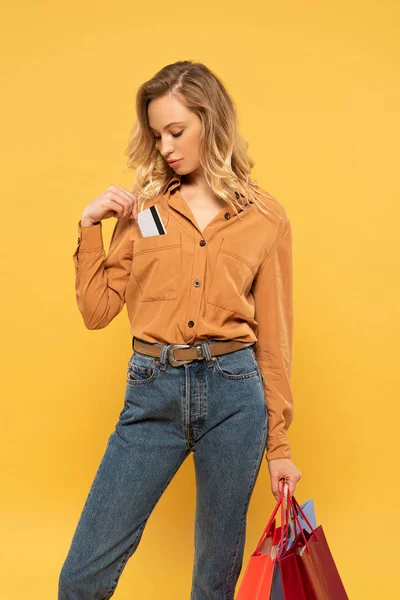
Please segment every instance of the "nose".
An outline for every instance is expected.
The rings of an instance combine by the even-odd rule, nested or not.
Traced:
[[[161,140],[159,143],[159,151],[165,160],[168,160],[169,156],[171,156],[174,152],[174,148],[172,142],[167,140],[163,142]]]

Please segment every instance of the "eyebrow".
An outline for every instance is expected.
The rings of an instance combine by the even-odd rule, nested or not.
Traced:
[[[184,122],[172,122],[170,123],[164,128],[165,130],[172,125],[184,124]],[[153,131],[157,131],[154,128],[150,127]]]

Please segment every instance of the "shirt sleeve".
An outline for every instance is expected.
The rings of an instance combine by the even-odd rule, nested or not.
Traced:
[[[290,221],[286,221],[280,230],[274,243],[258,272],[253,283],[253,293],[255,301],[255,318],[259,326],[257,340],[254,349],[263,379],[268,413],[268,432],[266,448],[266,461],[280,458],[291,458],[291,450],[286,434],[293,418],[293,399],[290,381],[291,371],[293,328],[293,294],[292,271],[292,233]]]
[[[82,315],[85,326],[92,330],[105,328],[114,317],[120,313],[125,303],[125,291],[130,277],[133,249],[130,234],[132,219],[120,218],[116,223],[113,231],[108,254],[105,253],[102,235],[102,223],[82,228],[80,220],[78,226],[78,245],[73,255],[75,270],[75,288],[77,305]]]

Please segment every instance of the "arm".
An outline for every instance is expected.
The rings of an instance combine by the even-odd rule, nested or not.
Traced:
[[[75,270],[75,288],[77,305],[83,317],[85,325],[88,329],[100,329],[106,327],[115,316],[119,314],[125,303],[125,292],[130,274],[133,250],[130,235],[132,220],[120,218],[116,222],[111,239],[109,251],[107,257],[104,249],[102,235],[102,222],[89,226],[82,226],[80,220],[78,226],[78,245],[73,255]]]
[[[257,340],[254,348],[258,364],[264,379],[264,388],[268,410],[268,433],[266,455],[268,461],[279,458],[290,458],[291,450],[286,434],[293,418],[293,398],[290,383],[292,351],[293,325],[292,245],[292,234],[290,221],[287,220],[281,228],[267,256],[261,266],[253,283],[253,293],[255,301],[255,318],[259,326]]]

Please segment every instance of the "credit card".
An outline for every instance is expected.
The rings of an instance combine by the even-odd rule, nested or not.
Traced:
[[[158,207],[154,205],[150,207],[140,212],[139,212],[137,221],[141,232],[144,237],[166,234],[166,230],[159,213]]]

